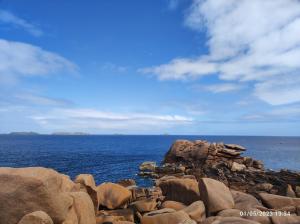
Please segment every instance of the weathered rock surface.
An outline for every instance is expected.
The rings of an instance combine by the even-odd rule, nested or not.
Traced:
[[[198,223],[202,221],[206,218],[205,207],[203,202],[201,201],[198,201],[194,202],[185,208],[181,210],[185,212],[190,216],[190,218]]]
[[[94,210],[94,206],[92,201],[88,194],[84,192],[73,192],[69,194],[72,196],[74,202],[73,205],[77,217],[78,223],[79,224],[96,224],[96,219]]]
[[[88,193],[92,200],[94,207],[95,213],[98,211],[100,203],[99,203],[97,190],[94,178],[92,175],[88,174],[81,174],[77,176],[74,181],[75,183],[80,184],[80,190],[85,192]]]
[[[168,208],[173,209],[177,211],[181,210],[187,207],[186,205],[180,202],[174,201],[164,201],[161,206],[162,210],[164,208]]]
[[[262,201],[268,208],[275,209],[281,209],[287,207],[287,206],[294,207],[300,206],[300,198],[293,198],[282,196],[265,193],[260,193],[259,196],[261,197]]]
[[[103,183],[97,187],[98,197],[99,202],[101,205],[106,207],[110,209],[122,208],[126,206],[131,198],[131,192],[127,188],[123,187],[120,185],[112,183]]]
[[[188,205],[195,201],[200,200],[200,194],[197,181],[189,176],[180,178],[178,178],[170,176],[166,176],[156,181],[156,185],[162,190],[162,194],[165,196],[165,200],[169,200],[174,201],[181,202],[187,205]]]
[[[17,223],[19,224],[53,224],[53,222],[50,216],[46,213],[42,211],[35,211],[37,212],[33,212],[26,215]]]
[[[228,209],[234,208],[234,200],[230,191],[228,187],[221,182],[208,178],[201,178],[199,182],[199,187],[202,201],[204,202],[207,212],[207,214],[218,212],[223,210]]]
[[[181,223],[188,224],[196,224],[196,222],[191,219],[190,218],[184,211],[177,211],[169,209],[163,209],[148,213],[143,216],[141,220],[141,224],[161,224],[165,223],[168,224],[183,224]]]
[[[8,168],[0,168],[0,221],[6,224],[16,224],[24,216],[29,213],[37,211],[44,211],[50,216],[55,224],[60,224],[65,220],[70,209],[73,203],[73,199],[68,192],[74,187],[74,183],[65,176],[60,174],[53,170],[42,168],[24,168],[20,169]]]
[[[125,221],[134,222],[134,213],[132,209],[119,209],[115,210],[102,210],[97,213],[97,219],[96,217],[97,223],[97,224],[108,223],[112,222],[113,223],[117,222],[118,221]]]
[[[145,199],[143,200],[137,201],[132,203],[131,206],[135,208],[138,212],[143,213],[152,211],[157,209],[157,203],[155,199]]]

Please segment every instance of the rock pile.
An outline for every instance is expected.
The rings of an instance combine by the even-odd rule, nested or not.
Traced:
[[[264,169],[262,163],[240,155],[246,148],[231,144],[212,144],[202,141],[178,141],[171,148],[165,158],[165,164],[159,167],[153,162],[142,163],[141,170],[144,175],[156,176],[155,186],[146,188],[136,186],[135,181],[130,179],[121,180],[116,183],[103,183],[97,186],[92,175],[86,174],[80,174],[73,181],[67,176],[50,169],[42,168],[0,168],[0,224],[132,224],[136,223],[147,224],[300,224],[300,194],[299,174],[283,171],[274,181]],[[255,182],[256,190],[253,195],[240,191],[236,191],[236,186],[244,186],[244,182],[240,185],[232,184],[244,180],[240,177],[249,178],[248,182],[265,180],[261,183]],[[276,189],[276,185],[286,184],[285,196],[269,194]],[[240,188],[244,191],[252,188]]]
[[[300,174],[298,173],[286,170],[277,171],[265,170],[264,167],[263,162],[249,157],[243,157],[242,154],[246,149],[245,147],[235,144],[211,143],[201,140],[192,141],[184,140],[177,140],[171,147],[167,153],[161,166],[153,168],[144,172],[140,172],[141,176],[149,177],[157,179],[166,175],[170,175],[179,177],[185,175],[194,175],[198,181],[204,177],[209,177],[220,181],[232,189],[249,193],[254,195],[257,197],[260,192],[265,192],[287,196],[297,196],[297,188],[299,192],[300,180]]]

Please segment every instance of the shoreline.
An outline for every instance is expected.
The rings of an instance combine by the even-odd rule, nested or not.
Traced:
[[[80,174],[73,181],[67,176],[50,169],[40,167],[22,168],[0,168],[0,201],[4,202],[0,210],[0,223],[11,224],[77,224],[128,223],[155,224],[163,223],[186,224],[220,224],[224,223],[257,224],[291,224],[300,223],[300,172],[294,172],[287,170],[275,171],[265,170],[262,162],[242,155],[247,149],[240,145],[221,143],[212,143],[201,140],[192,141],[184,140],[178,140],[170,148],[160,166],[150,161],[142,163],[139,168],[141,177],[154,179],[154,185],[150,187],[138,187],[133,179],[125,179],[115,183],[107,182],[96,185],[93,175],[87,174]],[[255,216],[247,216],[251,213],[255,213]]]

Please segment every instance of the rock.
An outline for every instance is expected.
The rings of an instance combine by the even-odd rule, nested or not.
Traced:
[[[74,207],[78,222],[78,224],[96,224],[96,219],[94,210],[94,206],[92,201],[88,194],[84,192],[73,192],[69,194],[73,197],[74,203],[73,205]]]
[[[99,203],[97,190],[93,175],[87,174],[81,174],[76,177],[74,182],[80,184],[80,189],[85,192],[88,193],[92,200],[94,207],[95,213],[98,211],[100,203],[99,205]]]
[[[296,208],[296,212],[299,217],[300,215],[300,206],[297,206]]]
[[[205,219],[206,218],[205,209],[204,203],[201,201],[198,201],[194,202],[190,205],[183,209],[181,210],[187,213],[190,217],[192,219],[198,223],[199,223]]]
[[[225,144],[223,145],[227,148],[236,150],[241,151],[246,151],[246,148],[240,145],[234,144]]]
[[[240,151],[236,151],[231,149],[223,148],[219,150],[218,153],[224,153],[229,155],[233,157],[239,156],[241,153]]]
[[[196,224],[196,222],[190,219],[190,217],[183,211],[176,211],[169,209],[162,209],[152,212],[150,212],[144,215],[141,220],[141,224],[161,224],[165,223],[176,224]]]
[[[132,209],[118,209],[116,210],[103,210],[98,212],[97,217],[97,224],[107,223],[111,222],[114,223],[118,221],[125,221],[134,222],[134,213]]]
[[[16,223],[24,216],[29,213],[37,211],[43,211],[49,215],[55,224],[64,222],[73,203],[72,197],[70,196],[68,191],[74,190],[75,185],[67,176],[62,175],[51,169],[41,168],[35,167],[37,168],[0,168],[0,203],[0,221],[5,224]]]
[[[50,216],[46,213],[42,211],[35,211],[37,212],[33,212],[26,215],[17,223],[19,224],[53,224],[53,222]]]
[[[295,198],[296,196],[296,194],[292,188],[292,187],[289,183],[287,186],[286,195],[287,197],[291,197]]]
[[[149,212],[157,209],[157,204],[156,200],[152,199],[144,199],[146,200],[137,201],[132,203],[131,206],[135,208],[135,209],[141,213]]]
[[[194,142],[186,140],[177,140],[171,147],[165,156],[164,163],[172,163],[189,161],[194,160],[204,159],[207,157],[210,144],[210,143],[203,141],[196,141]]]
[[[242,211],[238,209],[226,209],[224,210],[223,210],[217,213],[219,214],[216,215],[223,217],[241,217],[240,212]]]
[[[231,193],[233,197],[235,205],[234,208],[243,211],[249,210],[251,208],[255,208],[258,206],[262,206],[262,204],[253,196],[252,195],[237,191],[231,190]]]
[[[132,199],[133,201],[138,200],[142,200],[147,198],[147,190],[146,188],[138,187],[134,187],[130,189],[130,190],[132,194]]]
[[[272,223],[275,224],[299,224],[300,222],[300,217],[298,216],[272,216],[271,219],[272,219]]]
[[[295,192],[297,197],[300,197],[300,186],[296,186],[296,188]]]
[[[200,200],[200,194],[198,186],[198,182],[194,179],[187,178],[165,177],[160,179],[156,182],[157,186],[161,188],[162,192],[162,193],[166,198],[164,199],[174,201],[181,202],[187,205],[188,205],[195,201]]]
[[[162,194],[162,191],[160,187],[153,186],[155,187],[146,188],[146,194],[148,198],[157,199],[163,200],[164,198]]]
[[[269,183],[261,183],[256,185],[256,189],[259,191],[264,191],[269,192],[273,187],[273,185]]]
[[[142,171],[153,171],[151,172],[155,171],[156,167],[156,162],[149,161],[145,161],[147,162],[143,162],[139,167],[139,170]]]
[[[268,208],[275,209],[281,209],[285,207],[290,206],[295,207],[300,206],[300,199],[298,198],[293,198],[282,196],[272,194],[264,193],[259,193],[259,195],[262,201]]]
[[[234,201],[231,193],[227,186],[226,186],[221,182],[208,178],[201,178],[199,182],[199,187],[202,200],[204,202],[207,212],[207,214],[209,214],[221,211],[221,210],[234,208]]]
[[[241,218],[235,217],[222,217],[218,218],[210,224],[260,224],[260,223],[253,221]]]
[[[258,160],[253,160],[253,167],[259,169],[263,169],[264,167],[264,165],[262,161]]]
[[[173,209],[177,211],[181,210],[187,207],[187,206],[180,202],[172,201],[164,201],[161,206],[164,210],[164,208],[168,208]]]
[[[96,187],[95,180],[94,182],[94,177],[92,175],[88,174],[81,174],[77,176],[76,177],[74,181],[76,183],[78,183],[84,186]]]
[[[238,172],[242,171],[246,169],[246,166],[244,164],[240,164],[235,162],[233,162],[231,167],[231,171],[235,172],[238,171]]]
[[[106,207],[110,209],[122,208],[126,206],[131,198],[131,191],[125,188],[120,185],[107,182],[109,183],[104,183],[100,185],[97,187],[98,197],[99,202],[101,205]]]
[[[125,180],[121,180],[116,183],[122,186],[127,188],[128,187],[136,186],[136,184],[135,180],[131,179],[123,179]]]

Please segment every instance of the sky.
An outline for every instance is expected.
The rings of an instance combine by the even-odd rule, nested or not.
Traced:
[[[50,0],[0,0],[0,133],[20,131],[33,131],[41,133],[64,132],[84,132],[96,134],[161,134],[230,135],[261,135],[300,136],[300,1],[296,0],[135,0],[122,1],[112,0],[91,1],[75,0],[54,1]]]

